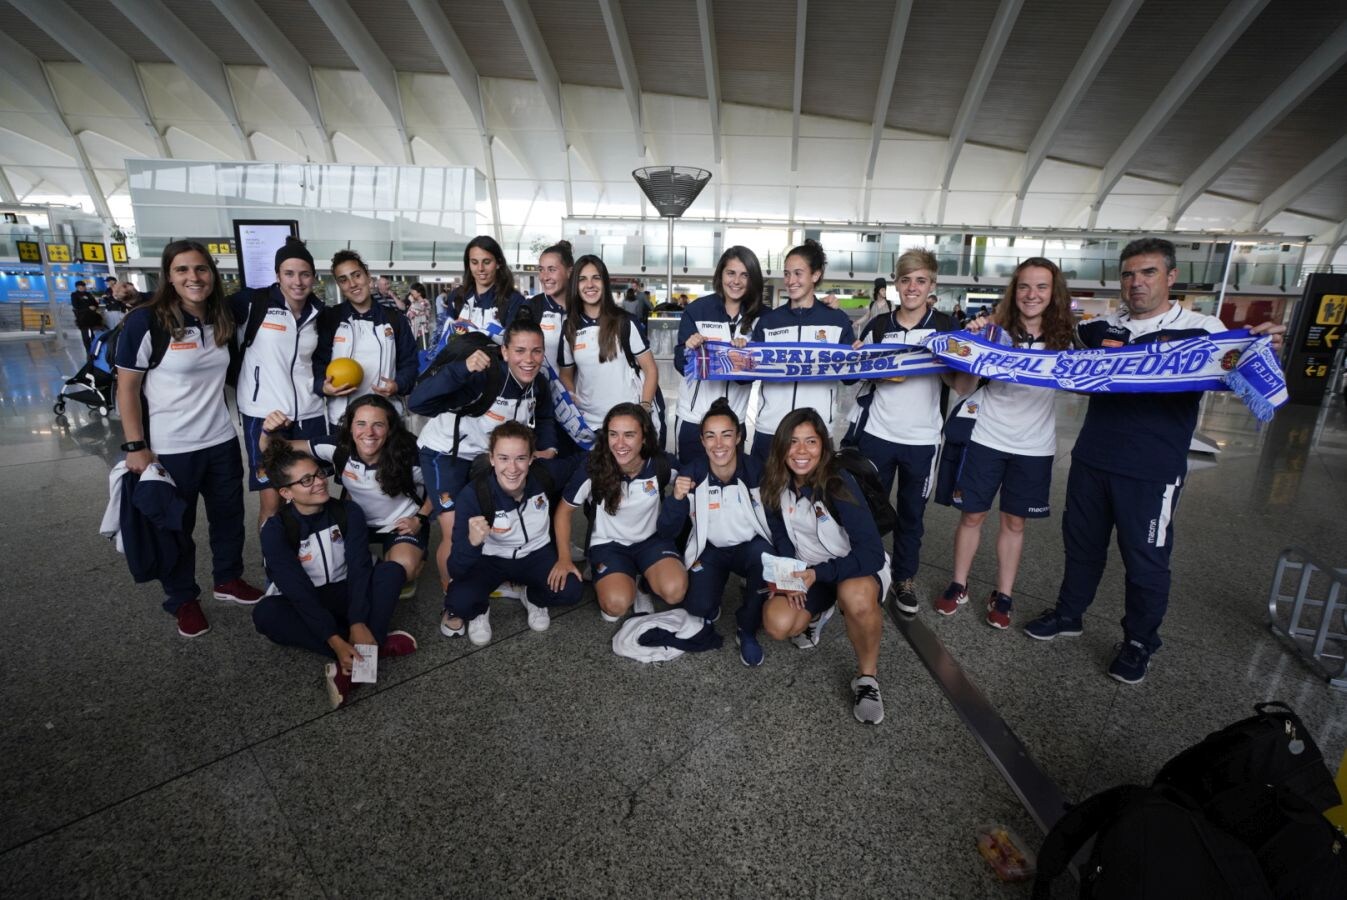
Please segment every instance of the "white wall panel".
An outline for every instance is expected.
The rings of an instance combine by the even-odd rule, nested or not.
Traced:
[[[791,180],[789,139],[774,135],[768,136],[722,134],[722,145],[725,163],[733,182],[749,184],[787,185]]]
[[[883,188],[871,188],[870,220],[881,222],[897,223],[921,221],[925,211],[937,192],[930,188],[914,188],[901,189]]]
[[[1202,230],[1226,228],[1233,222],[1237,222],[1251,216],[1256,208],[1256,204],[1210,194],[1203,194],[1187,209],[1179,221],[1178,227],[1187,230]]]
[[[1139,230],[1145,227],[1166,209],[1172,206],[1175,186],[1137,178],[1125,176],[1120,181],[1101,208],[1096,224],[1098,228],[1113,229]]]
[[[946,141],[907,135],[903,132],[886,129],[880,144],[876,164],[874,186],[889,189],[914,189],[924,191],[935,188],[939,183]],[[920,209],[911,214],[921,218]],[[872,215],[874,215],[874,196],[872,192]]]
[[[78,63],[49,62],[45,65],[63,111],[69,116],[82,116],[86,115],[122,119],[135,119],[135,113],[120,95],[90,69]]]
[[[823,187],[801,187],[797,190],[796,205],[796,220],[814,220],[819,219],[835,221],[857,220],[859,207],[859,187],[854,185],[847,189],[842,189]]]
[[[140,63],[137,67],[151,111],[156,116],[176,122],[216,122],[228,124],[228,119],[216,103],[175,65],[164,63]]]
[[[866,166],[868,162],[869,140],[868,135],[860,138],[836,137],[805,137],[802,132],[799,147],[799,182],[802,186],[859,189],[864,177]],[[856,218],[858,214],[853,199],[851,211],[843,218]]]
[[[1023,154],[974,144],[965,144],[960,154],[951,183],[951,191],[984,191],[1003,192],[1008,187],[1023,161]]]
[[[246,124],[255,127],[271,125],[281,125],[287,127],[306,126],[310,124],[310,118],[304,108],[284,84],[270,69],[253,66],[228,66],[227,70],[231,88],[240,117]]]

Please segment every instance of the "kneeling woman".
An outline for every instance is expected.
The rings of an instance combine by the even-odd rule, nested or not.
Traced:
[[[286,428],[292,423],[282,411],[272,411],[263,422],[259,445],[264,451],[274,444],[286,443],[294,450],[312,455],[336,468],[335,478],[362,512],[368,525],[370,544],[382,544],[385,559],[398,564],[400,570],[384,569],[378,577],[389,580],[387,584],[375,584],[376,590],[400,591],[405,583],[414,583],[425,561],[429,539],[430,501],[426,499],[415,436],[408,432],[392,403],[382,396],[368,394],[352,402],[343,414],[336,436],[287,441],[274,436],[275,432]]]
[[[581,598],[582,585],[577,572],[555,579],[557,552],[550,539],[551,505],[547,490],[530,471],[535,449],[533,430],[518,421],[506,421],[494,429],[487,440],[491,471],[468,485],[458,496],[452,547],[448,562],[450,584],[445,595],[445,611],[440,630],[448,637],[462,634],[464,619],[469,639],[478,646],[490,642],[489,599],[492,591],[507,580],[521,586],[525,592],[522,598],[532,630],[545,631],[549,624],[548,607],[576,604]]]
[[[756,635],[762,621],[763,594],[762,555],[774,553],[770,529],[760,496],[761,466],[755,459],[738,451],[743,435],[741,424],[727,398],[716,398],[702,418],[699,429],[703,457],[690,463],[674,482],[672,498],[665,503],[677,513],[680,526],[690,514],[693,528],[683,557],[688,568],[688,586],[684,607],[689,613],[712,620],[718,617],[729,574],[745,577],[740,609],[736,612],[737,638],[742,662],[749,667],[761,665],[764,653]]]
[[[606,621],[615,622],[636,605],[638,613],[654,611],[649,597],[642,597],[638,605],[638,581],[643,575],[653,591],[671,605],[682,603],[689,579],[674,542],[680,526],[675,515],[662,509],[662,494],[675,470],[672,460],[661,449],[649,414],[638,404],[624,401],[613,406],[605,417],[589,455],[571,479],[554,516],[556,543],[561,555],[550,577],[555,590],[569,574],[579,574],[570,556],[571,520],[573,511],[593,498],[588,556],[601,613]]]
[[[388,586],[400,582],[400,566],[384,561],[372,567],[366,546],[367,524],[359,505],[334,499],[329,494],[326,477],[314,457],[278,441],[264,452],[263,460],[270,483],[276,488],[284,505],[264,523],[261,533],[263,556],[274,584],[252,611],[256,630],[276,643],[308,649],[336,659],[324,665],[324,678],[332,706],[343,705],[351,689],[350,675],[359,644],[377,645],[382,658],[406,655],[416,651],[416,640],[407,632],[387,630],[399,594]],[[393,568],[399,570],[397,582],[380,575]]]
[[[805,569],[795,574],[803,581],[806,591],[775,591],[765,602],[763,622],[767,634],[777,640],[789,638],[803,650],[817,645],[823,627],[837,608],[841,610],[858,662],[858,675],[851,683],[854,699],[854,715],[861,723],[878,724],[883,718],[883,704],[876,675],[882,626],[881,598],[890,569],[880,535],[856,480],[837,463],[827,425],[814,409],[797,409],[783,418],[774,438],[761,488],[777,555],[802,560]]]

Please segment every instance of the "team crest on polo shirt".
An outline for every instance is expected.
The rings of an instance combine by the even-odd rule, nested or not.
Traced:
[[[547,504],[546,496],[541,494],[534,498],[534,508],[540,510],[545,508]]]
[[[829,521],[829,517],[826,512],[824,507],[820,504],[815,504],[814,509],[817,519],[821,522]]]
[[[452,502],[452,495],[448,492],[441,492],[439,496],[439,502],[442,507],[448,507]]]
[[[826,329],[818,329],[815,333],[815,341],[826,342],[827,340],[827,334]]]
[[[266,483],[268,480],[264,467],[259,466],[256,471],[256,479],[260,482]]]
[[[653,479],[645,481],[643,488],[647,495],[654,495],[658,492],[657,481]]]
[[[342,542],[343,538],[342,533],[339,527],[334,525],[330,530],[330,536],[333,543]]]
[[[976,402],[966,402],[964,407],[967,414],[970,415],[974,415],[978,412],[979,404]]]
[[[392,326],[386,324],[384,327],[384,331],[385,337],[392,339],[394,335],[394,330]]]

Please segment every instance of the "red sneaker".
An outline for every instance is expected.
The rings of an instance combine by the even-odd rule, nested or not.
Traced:
[[[210,627],[198,599],[194,599],[179,606],[175,612],[179,634],[187,638],[195,638],[208,632]]]
[[[417,641],[412,635],[404,631],[393,631],[388,634],[380,647],[379,652],[381,657],[392,657],[409,655],[417,650]]]
[[[331,706],[335,709],[341,707],[345,702],[352,688],[352,683],[349,675],[342,674],[339,667],[336,663],[329,662],[325,664],[324,673],[325,686]]]
[[[936,610],[943,615],[953,615],[968,599],[967,591],[964,585],[952,582],[935,603]]]
[[[1013,605],[1012,598],[997,591],[992,591],[989,597],[986,616],[986,620],[989,625],[998,629],[1007,629],[1010,624]]]
[[[213,599],[229,601],[242,605],[254,605],[263,597],[263,592],[252,586],[241,578],[236,578],[224,583],[215,585],[213,589]]]

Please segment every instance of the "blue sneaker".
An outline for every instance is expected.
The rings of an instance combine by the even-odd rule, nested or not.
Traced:
[[[1045,611],[1024,626],[1024,631],[1027,636],[1038,640],[1049,641],[1060,635],[1072,637],[1082,635],[1083,629],[1081,620],[1070,620],[1059,615],[1054,608]]]
[[[740,649],[740,659],[746,667],[756,667],[762,665],[764,658],[764,650],[754,634],[740,628],[736,635],[736,642]]]
[[[1144,645],[1134,640],[1128,640],[1116,645],[1117,653],[1107,672],[1112,678],[1127,684],[1137,684],[1143,681],[1147,673],[1151,653]]]

